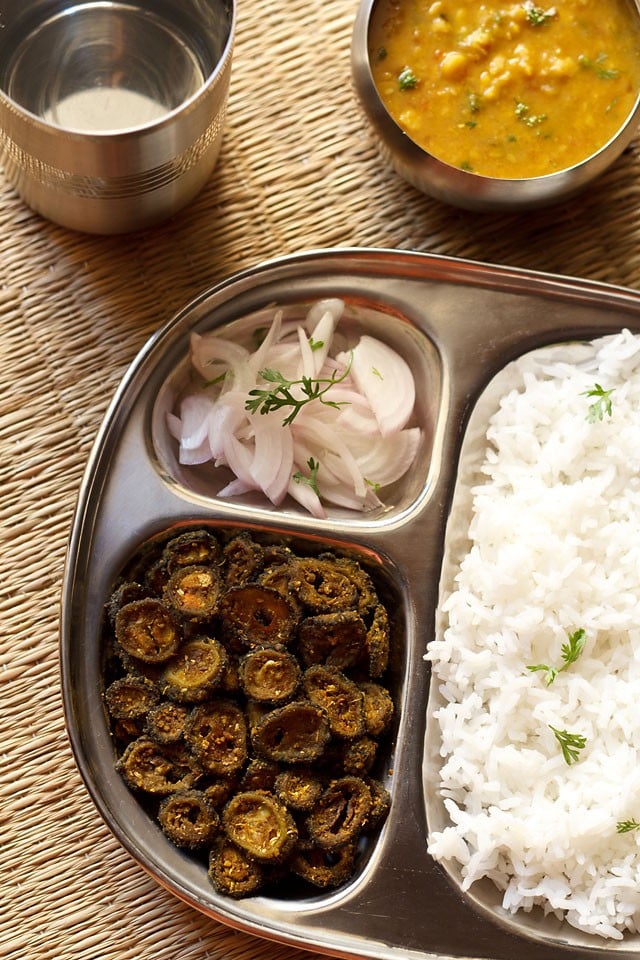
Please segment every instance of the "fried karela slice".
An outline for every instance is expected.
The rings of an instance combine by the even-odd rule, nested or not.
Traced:
[[[223,810],[221,821],[228,838],[251,858],[262,863],[282,863],[293,849],[298,837],[298,831],[294,820],[287,807],[275,796],[267,791],[253,790],[238,793],[228,801]]]
[[[202,791],[192,789],[174,793],[163,799],[158,810],[158,820],[164,832],[176,846],[191,850],[198,850],[211,843],[219,827],[219,818],[213,806]]]
[[[180,567],[196,565],[215,566],[220,566],[222,553],[220,544],[214,534],[202,528],[180,534],[168,541],[163,550],[162,559],[169,573],[173,573]]]
[[[186,703],[197,703],[206,700],[220,684],[225,674],[228,658],[225,648],[214,637],[198,636],[182,644],[179,650],[166,664],[158,681],[164,695],[173,700]]]
[[[115,679],[105,691],[105,702],[109,713],[112,718],[118,720],[144,718],[159,700],[160,694],[157,685],[150,680],[142,676],[130,674]]]
[[[333,851],[327,850],[308,840],[299,841],[289,862],[291,872],[316,887],[322,889],[331,889],[339,886],[348,880],[354,872],[357,847],[355,843],[347,843]]]
[[[219,606],[218,615],[222,623],[224,634],[228,641],[235,649],[248,650],[257,646],[287,646],[297,622],[297,617],[291,605],[285,597],[277,591],[257,583],[248,583],[243,585],[232,587],[224,595]]]
[[[201,565],[191,565],[178,568],[171,576],[164,591],[167,600],[178,614],[188,620],[201,621],[210,619],[216,611],[220,594],[220,576],[216,567]]]
[[[115,621],[116,640],[127,654],[146,663],[161,663],[169,659],[176,651],[181,641],[181,632],[177,621],[169,607],[159,599],[149,597],[127,603],[118,610]]]
[[[247,697],[257,702],[278,705],[293,699],[300,683],[302,672],[297,658],[287,650],[274,648],[259,648],[245,655],[239,663],[239,676],[240,684]]]
[[[183,738],[189,708],[186,705],[164,700],[152,707],[146,717],[145,724],[145,732],[151,739],[160,744],[176,743]]]
[[[357,589],[351,578],[337,568],[332,559],[308,557],[297,560],[294,564],[289,583],[289,589],[311,613],[325,613],[351,609],[356,605],[358,597]]]
[[[188,750],[182,744],[161,745],[143,736],[129,744],[116,764],[116,768],[130,788],[154,795],[165,795],[194,787],[202,775],[202,770]]]
[[[394,713],[394,702],[388,689],[381,684],[373,681],[367,681],[359,684],[364,697],[364,715],[366,732],[373,737],[378,737],[382,735],[389,729]]]
[[[263,885],[265,878],[264,867],[249,856],[224,836],[215,840],[210,852],[208,875],[214,887],[219,893],[238,899],[255,894]]]
[[[354,609],[329,613],[313,615],[306,618],[300,623],[298,630],[298,646],[303,664],[307,666],[314,664],[324,664],[337,667],[342,670],[347,670],[357,665],[367,655],[367,628],[361,616]]]
[[[304,672],[303,687],[308,700],[323,707],[327,714],[332,735],[346,739],[352,739],[363,734],[365,728],[364,707],[364,695],[355,682],[348,678],[339,668],[323,665],[313,665]]]
[[[368,822],[372,805],[371,790],[361,777],[345,776],[334,781],[328,786],[305,821],[309,836],[317,846],[327,850],[334,850],[350,842],[355,841]]]
[[[294,768],[284,770],[276,777],[274,785],[274,792],[293,812],[308,812],[312,809],[324,790],[325,786],[322,780],[316,775],[312,769],[303,769]]]
[[[248,755],[247,724],[243,710],[235,703],[229,700],[221,699],[203,703],[195,706],[186,723],[185,737],[205,771],[211,774],[228,777],[239,771],[244,765]]]
[[[252,745],[257,755],[267,759],[290,764],[307,763],[316,759],[322,754],[330,738],[329,721],[325,710],[317,705],[305,700],[297,700],[265,713],[256,721],[251,730]]]

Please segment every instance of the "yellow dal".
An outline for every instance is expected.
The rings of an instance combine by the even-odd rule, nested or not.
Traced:
[[[640,87],[640,26],[630,0],[560,0],[555,4],[479,2],[467,0],[381,0],[374,9],[369,34],[369,48],[373,77],[383,102],[400,127],[417,143],[433,155],[456,166],[490,177],[515,178],[545,175],[574,165],[597,151],[615,134],[632,110]]]

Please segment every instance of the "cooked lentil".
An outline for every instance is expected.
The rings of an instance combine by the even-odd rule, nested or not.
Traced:
[[[369,37],[369,50],[374,81],[385,105],[400,127],[417,143],[433,155],[453,165],[485,176],[512,179],[544,175],[568,168],[598,151],[619,129],[632,110],[640,89],[640,19],[633,0],[565,0],[557,5],[468,0],[380,0],[373,11]]]

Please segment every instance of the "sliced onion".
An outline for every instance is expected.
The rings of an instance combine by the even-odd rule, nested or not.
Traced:
[[[245,484],[245,483],[237,478],[235,478],[219,490],[217,495],[221,497],[228,498],[242,495],[249,492],[255,488],[253,486]]]
[[[224,370],[218,365],[223,365],[228,369],[235,370],[242,367],[247,361],[250,355],[248,350],[239,344],[217,337],[207,337],[193,332],[190,339],[191,361],[194,367],[206,382],[213,380]]]
[[[336,299],[322,300],[312,306],[308,315],[308,323],[311,327],[310,337],[316,346],[314,350],[314,376],[318,376],[329,354],[333,341],[335,329],[344,311],[344,302]]]
[[[275,505],[281,503],[286,494],[293,467],[293,442],[291,432],[283,428],[279,419],[273,415],[254,415],[252,419],[254,443],[254,454],[251,472],[257,488],[262,490]]]
[[[319,497],[310,485],[306,483],[296,481],[292,478],[287,488],[289,495],[315,517],[319,519],[326,519],[326,511]]]
[[[313,352],[310,342],[305,333],[302,327],[298,327],[298,337],[300,353],[300,364],[299,377],[304,376],[310,378],[316,378],[317,372]]]
[[[308,414],[305,418],[301,415],[292,425],[292,431],[295,439],[299,435],[306,440],[308,445],[317,448],[319,452],[317,458],[320,463],[323,458],[332,453],[341,460],[344,469],[344,473],[350,477],[352,487],[357,496],[364,496],[366,491],[365,481],[355,459],[338,433]]]
[[[167,424],[170,435],[178,441],[180,463],[191,464],[212,460],[216,467],[228,467],[235,476],[218,494],[231,497],[259,489],[277,507],[288,494],[318,519],[326,516],[323,501],[348,509],[363,511],[382,505],[376,490],[396,481],[408,470],[418,451],[422,434],[418,427],[406,427],[414,410],[415,388],[409,365],[383,342],[364,335],[352,349],[336,328],[345,306],[341,300],[328,299],[312,305],[303,324],[283,320],[282,311],[277,311],[261,345],[254,351],[215,335],[191,334],[192,365],[203,377],[218,381],[203,390],[188,392],[182,399],[178,415],[168,414]],[[251,390],[273,390],[275,386],[261,375],[267,369],[277,370],[289,382],[291,394],[302,401],[307,399],[301,379],[320,380],[322,389],[334,380],[321,399],[303,403],[288,426],[282,422],[293,411],[290,406],[266,414],[247,410]],[[313,482],[293,479],[298,473],[308,478],[311,460],[315,464]]]
[[[372,443],[354,442],[352,450],[360,468],[368,481],[379,487],[385,487],[395,482],[406,473],[416,458],[421,439],[421,430],[413,426],[389,437],[381,437]]]
[[[353,350],[352,355],[351,375],[359,389],[367,398],[379,424],[381,435],[387,436],[402,429],[408,422],[414,409],[415,399],[415,385],[411,371],[406,361],[388,345],[365,334]]]
[[[208,423],[211,410],[211,403],[206,394],[193,394],[187,396],[182,400],[180,408],[181,436],[180,435],[181,449],[186,450],[192,450],[200,447],[208,438]]]

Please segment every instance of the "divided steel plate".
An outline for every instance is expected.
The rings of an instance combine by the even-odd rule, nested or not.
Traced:
[[[341,957],[420,960],[456,957],[477,960],[546,960],[619,954],[640,959],[640,937],[608,943],[534,912],[522,917],[503,916],[497,903],[464,895],[426,852],[429,780],[423,779],[429,676],[423,654],[434,632],[447,525],[467,423],[477,401],[492,378],[519,354],[548,344],[595,337],[627,328],[640,333],[640,293],[603,284],[424,254],[386,250],[341,249],[314,251],[272,261],[230,277],[192,302],[150,340],[128,370],[101,427],[82,483],[69,546],[62,601],[61,652],[64,705],[70,738],[80,772],[101,816],[125,848],[159,883],[208,916],[255,935]],[[391,812],[380,836],[351,883],[336,891],[296,900],[262,896],[236,901],[215,894],[203,866],[172,847],[113,770],[114,752],[103,708],[101,638],[103,606],[118,572],[143,542],[175,526],[198,523],[243,527],[363,550],[389,583],[402,633],[402,650],[396,678],[398,724],[390,762]],[[390,493],[386,508],[366,516],[333,511],[318,522],[289,502],[277,509],[249,499],[223,500],[212,494],[202,473],[180,468],[163,423],[184,375],[190,332],[216,329],[278,305],[293,314],[320,297],[343,297],[358,326],[394,344],[410,361],[418,386],[417,416],[425,435],[415,468]]]

